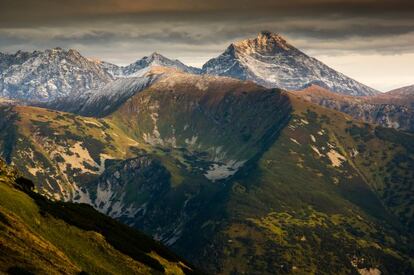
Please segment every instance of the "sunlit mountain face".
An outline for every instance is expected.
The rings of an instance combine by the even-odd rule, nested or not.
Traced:
[[[11,274],[277,274],[414,274],[414,70],[414,4],[410,1],[369,0],[355,1],[330,0],[292,1],[164,1],[100,0],[86,1],[34,1],[17,0],[0,3],[0,273]]]

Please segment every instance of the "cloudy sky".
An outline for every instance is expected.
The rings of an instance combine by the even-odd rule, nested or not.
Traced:
[[[267,30],[281,34],[292,44],[336,69],[366,84],[383,91],[414,83],[414,1],[410,0],[211,0],[44,0],[0,0],[0,51],[11,53],[20,49],[29,50],[57,47],[77,49],[84,55],[101,59],[121,65],[127,64],[156,51],[170,58],[177,58],[189,65],[200,66],[210,58],[218,55],[233,41],[256,36],[262,30]]]

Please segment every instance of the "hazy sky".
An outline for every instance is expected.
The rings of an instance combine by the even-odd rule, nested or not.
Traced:
[[[0,0],[0,51],[10,53],[21,49],[29,51],[54,47],[73,48],[78,49],[84,55],[101,59],[121,65],[130,63],[155,51],[171,58],[177,58],[189,65],[200,66],[210,58],[218,55],[233,41],[256,36],[262,29],[282,34],[290,43],[334,68],[368,85],[383,91],[414,83],[414,0],[256,0],[252,1],[240,0],[98,0]]]

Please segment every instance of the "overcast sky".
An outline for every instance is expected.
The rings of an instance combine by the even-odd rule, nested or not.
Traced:
[[[374,88],[385,91],[406,85],[414,84],[414,0],[256,0],[252,1],[240,0],[87,0],[0,0],[0,51],[11,53],[21,49],[30,51],[55,47],[78,49],[83,55],[97,58],[121,65],[128,64],[144,56],[156,51],[170,58],[177,58],[189,65],[200,66],[210,58],[218,55],[233,41],[256,36],[262,30],[268,30],[283,35],[290,43],[334,68]]]

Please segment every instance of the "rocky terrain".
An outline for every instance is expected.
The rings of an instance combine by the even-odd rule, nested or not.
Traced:
[[[51,50],[40,51],[36,51],[32,53],[18,52],[13,55],[4,55],[0,56],[0,96],[12,99],[46,101],[60,97],[67,96],[75,92],[82,92],[100,87],[114,79],[112,75],[103,70],[98,64],[82,56],[75,50],[64,50],[60,48],[49,49]]]
[[[120,78],[107,84],[99,89],[93,90],[86,92],[75,93],[73,96],[61,97],[48,102],[32,103],[32,105],[74,113],[86,116],[102,117],[111,113],[118,107],[135,94],[143,90],[153,83],[162,75],[162,71],[152,70],[139,77]]]
[[[126,78],[134,78],[142,76],[154,67],[160,66],[172,68],[191,73],[201,73],[200,69],[187,66],[177,60],[171,60],[157,53],[144,57],[129,65],[124,67],[93,59],[88,59],[75,50],[64,50],[60,48],[56,48],[43,51],[36,51],[32,53],[24,52],[20,51],[15,54],[0,54],[0,97],[35,102],[48,102],[67,97],[68,98],[89,97],[90,94],[102,89],[107,90],[112,88],[105,88],[105,85],[118,85],[123,80],[113,83],[113,81]],[[127,80],[125,85],[129,86],[133,85]]]
[[[233,77],[244,80],[250,80],[269,88],[276,87],[289,90],[298,90],[314,84],[324,87],[334,92],[350,95],[364,96],[377,94],[379,92],[362,84],[330,68],[321,62],[305,54],[290,44],[280,35],[268,32],[261,32],[257,38],[244,40],[233,43],[219,56],[208,61],[203,67],[203,72],[209,74]]]
[[[303,90],[296,92],[306,100],[323,106],[332,109],[346,113],[358,120],[377,124],[386,127],[404,130],[414,132],[414,89],[411,87],[379,94],[374,96],[357,97],[353,96],[348,96],[335,93],[316,85],[313,85]]]
[[[127,66],[121,68],[122,73],[118,76],[126,76],[130,77],[136,76],[140,76],[149,70],[154,66],[159,66],[176,69],[184,72],[193,73],[197,74],[201,72],[201,70],[193,67],[187,66],[178,60],[171,60],[156,52],[155,52],[150,55],[146,56]]]

